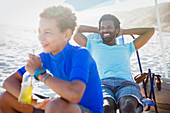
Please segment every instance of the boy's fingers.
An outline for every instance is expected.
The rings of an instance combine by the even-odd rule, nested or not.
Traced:
[[[37,56],[38,59],[41,60],[40,56]]]
[[[29,53],[29,58],[33,57],[37,56],[36,55]]]
[[[26,61],[28,64],[29,60],[29,59],[27,59]]]
[[[31,56],[33,55],[29,53],[29,58],[33,57]]]

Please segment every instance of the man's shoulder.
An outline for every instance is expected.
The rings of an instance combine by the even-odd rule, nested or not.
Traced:
[[[93,33],[88,35],[87,34],[87,39],[90,40],[102,40],[101,35],[98,33]]]
[[[131,42],[124,44],[125,47],[132,48],[134,47],[134,42]]]

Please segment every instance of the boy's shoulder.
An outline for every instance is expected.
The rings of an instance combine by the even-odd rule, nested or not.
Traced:
[[[87,52],[88,54],[88,51],[86,47],[80,46],[76,46],[72,45],[72,50],[73,54],[77,54],[86,53]]]

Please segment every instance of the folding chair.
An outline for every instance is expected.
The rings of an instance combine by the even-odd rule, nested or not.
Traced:
[[[141,81],[143,82],[143,86],[145,97],[145,98],[149,98],[149,99],[153,98],[153,102],[151,101],[148,102],[147,100],[143,102],[145,102],[147,104],[148,108],[147,110],[146,108],[146,111],[150,110],[150,106],[154,106],[155,108],[155,112],[158,113],[157,105],[156,102],[154,89],[153,84],[155,75],[157,77],[159,84],[158,82],[159,86],[158,84],[159,88],[158,86],[159,90],[158,88],[159,91],[161,87],[160,86],[161,82],[159,76],[160,78],[160,75],[156,75],[153,73],[151,73],[151,69],[148,69],[148,73],[143,73],[141,64],[140,60],[139,53],[140,52],[136,51],[138,62],[141,75],[142,76],[138,77],[140,75],[138,75],[134,78],[137,84],[138,83]],[[146,84],[144,80],[146,79],[146,83],[148,80],[148,78],[149,76],[151,89],[150,92],[149,97],[148,97],[146,89]],[[131,35],[134,40],[136,38],[132,35]]]

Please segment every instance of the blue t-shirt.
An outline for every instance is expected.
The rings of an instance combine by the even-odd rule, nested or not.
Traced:
[[[73,46],[68,43],[62,51],[55,55],[53,55],[50,53],[41,53],[40,56],[44,67],[50,71],[50,73],[52,73],[54,77],[67,81],[71,81],[78,80],[83,82],[86,84],[86,88],[83,96],[81,100],[78,104],[82,105],[88,108],[94,113],[102,113],[103,111],[103,98],[101,84],[100,79],[98,73],[96,64],[94,60],[91,56],[87,49],[77,46]],[[18,71],[20,74],[24,73],[25,68],[23,67],[19,70]],[[19,71],[23,69],[22,73]]]
[[[133,42],[127,44],[117,45],[110,46],[103,43],[101,38],[99,37],[94,40],[94,37],[99,36],[96,34],[92,34],[86,37],[88,37],[88,38],[86,46],[89,51],[96,62],[99,74],[101,79],[109,78],[110,77],[114,77],[123,79],[131,81],[133,81],[132,75],[131,73],[130,58],[132,54],[135,50],[135,47]]]

